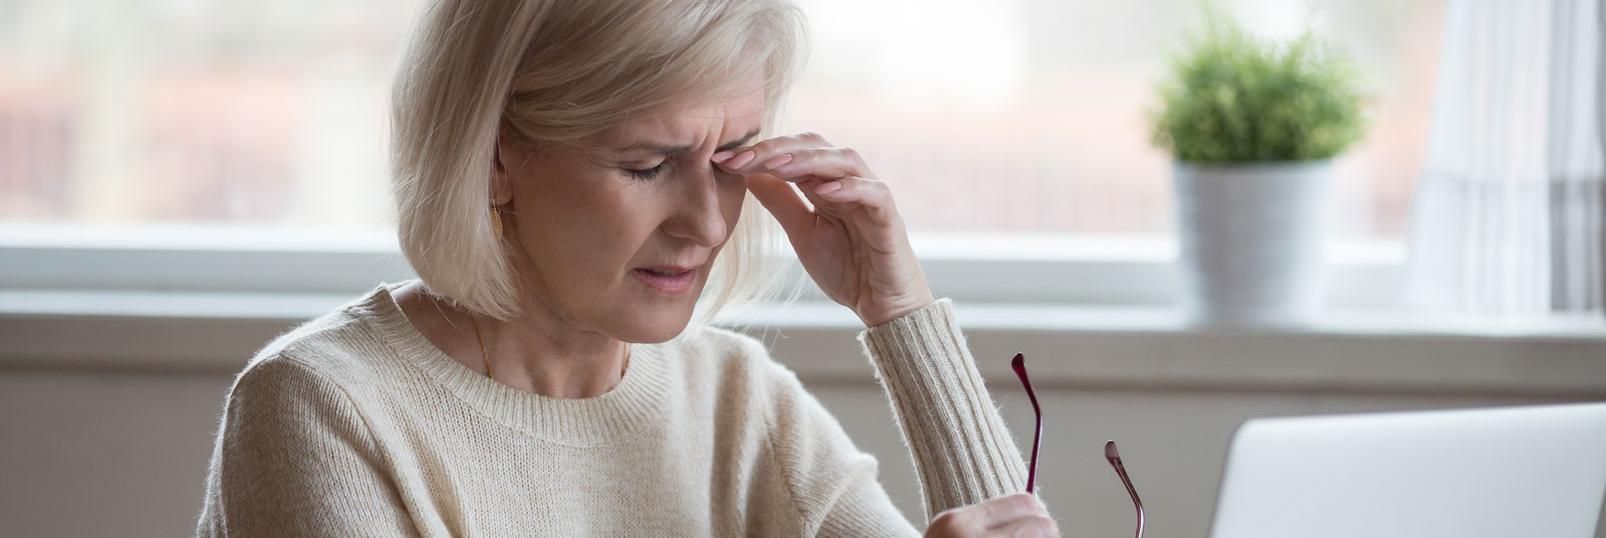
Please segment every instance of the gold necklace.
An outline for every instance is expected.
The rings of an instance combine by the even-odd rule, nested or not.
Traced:
[[[482,359],[486,372],[487,377],[494,380],[494,374],[488,356],[488,352],[475,317],[472,313],[469,315],[482,355]],[[627,372],[631,353],[630,346],[626,343],[626,353],[623,370]],[[621,375],[624,375],[622,370]]]
[[[470,314],[470,321],[473,326],[478,343],[482,353],[482,359],[486,372],[487,377],[494,380],[494,375],[491,368],[486,347],[476,320],[473,314]]]

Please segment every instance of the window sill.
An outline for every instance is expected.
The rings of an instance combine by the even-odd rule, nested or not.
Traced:
[[[1366,311],[1338,312],[1319,325],[1295,330],[1225,330],[1188,327],[1171,309],[1148,307],[1107,307],[993,304],[955,301],[959,317],[983,374],[993,383],[1013,382],[1006,362],[1016,352],[1027,353],[1035,382],[1093,390],[1137,390],[1417,394],[1606,399],[1606,322],[1596,319],[1498,326]],[[257,349],[298,322],[320,315],[356,297],[348,294],[86,291],[0,290],[0,368],[23,368],[233,372]],[[801,303],[782,308],[755,307],[721,319],[721,324],[740,324],[770,344],[773,354],[811,383],[874,382],[854,336],[864,327],[846,308],[826,303]]]

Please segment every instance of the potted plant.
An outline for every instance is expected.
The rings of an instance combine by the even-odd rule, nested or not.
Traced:
[[[1323,238],[1333,174],[1333,158],[1358,139],[1363,129],[1362,96],[1352,64],[1308,33],[1285,44],[1263,41],[1250,36],[1224,16],[1207,9],[1205,31],[1191,37],[1185,51],[1173,61],[1172,78],[1158,86],[1162,105],[1154,118],[1153,143],[1172,153],[1183,311],[1194,324],[1225,326],[1295,326],[1309,323],[1318,313],[1323,294]]]

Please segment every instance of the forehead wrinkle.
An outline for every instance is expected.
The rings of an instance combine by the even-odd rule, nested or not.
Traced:
[[[679,113],[662,113],[641,119],[639,125],[626,124],[611,137],[618,152],[651,152],[655,154],[674,154],[690,152],[701,144],[707,144],[711,137],[725,135],[726,131],[741,130],[735,124],[743,119],[730,114],[735,108],[729,102],[692,109],[680,109]],[[755,127],[747,131],[721,143],[720,150],[746,142],[758,133],[759,127]],[[631,136],[632,132],[645,134]]]
[[[596,149],[604,151],[621,152],[648,150],[657,150],[679,145],[679,141],[672,136],[672,130],[667,127],[662,115],[655,114],[628,121],[606,131],[600,137]],[[670,135],[666,136],[665,131],[670,131]]]
[[[671,102],[655,110],[645,112],[598,137],[599,144],[593,146],[596,151],[639,154],[646,151],[663,154],[692,149],[709,136],[726,137],[719,149],[724,149],[752,131],[762,131],[769,94],[763,77],[757,72],[747,72],[743,81],[717,86],[725,89]],[[697,123],[699,119],[713,123],[703,137],[697,137],[694,133],[702,123]]]

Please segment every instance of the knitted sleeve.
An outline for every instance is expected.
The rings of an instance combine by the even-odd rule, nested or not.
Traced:
[[[197,536],[417,536],[396,490],[381,471],[379,452],[370,431],[349,396],[338,386],[289,356],[277,355],[253,365],[238,377],[228,396],[209,471],[203,508],[197,526]]]
[[[951,300],[945,298],[898,318],[860,332],[859,339],[875,368],[911,452],[922,489],[927,522],[932,514],[1025,490],[1024,463],[989,396],[953,314]],[[804,524],[804,536],[918,536],[916,528],[897,510],[876,478],[876,458],[857,449],[830,412],[806,391],[791,372],[775,362],[770,382],[776,422],[770,435]]]
[[[778,363],[766,361],[772,424],[769,429],[768,439],[790,494],[789,506],[795,507],[799,536],[850,537],[918,536],[918,532],[895,506],[877,479],[878,463],[875,457],[858,449],[835,418],[813,395],[806,391],[793,372]]]
[[[896,319],[865,329],[858,337],[875,368],[910,451],[921,486],[926,519],[946,510],[1025,490],[1025,469],[1023,460],[990,397],[955,318],[951,299],[944,298]]]

